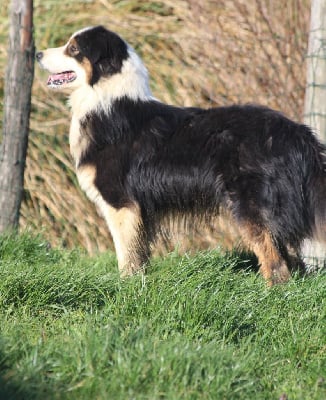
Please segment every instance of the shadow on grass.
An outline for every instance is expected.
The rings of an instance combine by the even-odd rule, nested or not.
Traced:
[[[0,351],[0,400],[49,400],[59,398],[55,395],[59,392],[52,385],[44,382],[37,376],[22,376],[11,364],[4,350],[4,344],[2,341]]]
[[[259,265],[257,257],[253,253],[235,250],[229,253],[237,257],[238,261],[234,267],[233,270],[237,272],[242,270],[246,270],[250,272],[257,273],[259,272]],[[290,270],[292,276],[296,275],[301,278],[313,275],[318,272],[326,272],[326,260],[321,258],[319,259],[311,258],[309,265],[309,260],[304,259],[304,263],[303,268],[300,264],[296,269],[295,267]]]
[[[252,253],[248,252],[240,251],[234,251],[230,253],[235,256],[238,260],[238,261],[233,268],[234,271],[237,272],[245,270],[256,274],[259,272],[259,265],[257,257]]]
[[[21,400],[31,398],[31,396],[27,396],[22,393],[18,395],[18,389],[9,383],[8,382],[6,377],[4,376],[0,376],[0,399],[3,400]]]
[[[20,390],[19,385],[14,383],[15,371],[10,367],[3,349],[0,347],[0,400],[20,400],[24,399],[32,398],[32,393],[24,393]]]

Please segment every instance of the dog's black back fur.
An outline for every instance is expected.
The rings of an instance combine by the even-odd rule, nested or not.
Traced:
[[[151,221],[166,212],[195,213],[218,213],[221,207],[229,209],[237,221],[253,221],[269,230],[278,242],[297,247],[303,238],[312,234],[317,194],[311,192],[311,185],[324,177],[324,149],[315,138],[308,127],[295,123],[279,113],[266,108],[251,105],[223,107],[206,110],[191,108],[178,108],[151,101],[135,101],[124,98],[114,102],[108,113],[89,113],[82,124],[84,134],[91,136],[91,144],[79,163],[96,164],[96,185],[107,202],[118,208],[125,206],[135,201],[141,205],[144,219]]]

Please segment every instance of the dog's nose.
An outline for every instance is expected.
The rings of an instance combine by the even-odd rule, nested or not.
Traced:
[[[42,53],[44,52],[38,52],[37,51],[36,56],[37,61],[40,61],[42,59],[44,54]]]

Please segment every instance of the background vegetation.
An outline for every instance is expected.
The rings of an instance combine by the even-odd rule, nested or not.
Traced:
[[[119,33],[140,53],[150,72],[152,89],[155,96],[166,102],[185,106],[193,105],[206,107],[241,102],[262,103],[283,111],[291,117],[300,120],[303,112],[303,101],[305,85],[305,56],[307,49],[307,40],[310,0],[273,1],[255,0],[208,0],[200,2],[196,0],[111,0],[74,0],[69,2],[60,0],[35,0],[35,32],[37,49],[63,44],[73,31],[82,27],[101,23]],[[21,225],[37,232],[41,230],[51,243],[69,246],[80,244],[90,252],[106,249],[111,243],[105,224],[77,186],[68,147],[69,112],[64,97],[45,88],[46,75],[37,68],[33,91],[31,129],[25,178],[25,198],[22,208]],[[183,244],[187,248],[214,245],[225,233],[226,225],[218,222]],[[0,12],[0,95],[2,99],[8,25],[8,0],[2,0]],[[227,231],[223,239],[226,246],[235,232]]]

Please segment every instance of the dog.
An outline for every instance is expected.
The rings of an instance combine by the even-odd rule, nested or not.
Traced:
[[[143,63],[131,46],[118,35],[102,26],[84,28],[73,34],[64,46],[37,52],[36,58],[41,67],[51,73],[46,84],[51,89],[63,90],[68,93],[72,116],[69,137],[71,154],[74,160],[79,184],[103,214],[114,241],[121,277],[142,271],[150,256],[150,250],[166,217],[187,217],[205,221],[218,215],[228,215],[240,231],[244,243],[258,258],[261,273],[269,285],[286,282],[294,269],[304,270],[300,249],[304,238],[324,237],[326,187],[325,182],[325,149],[307,126],[292,121],[279,112],[257,105],[234,105],[209,109],[178,107],[162,103],[153,97],[149,85],[148,73]]]

